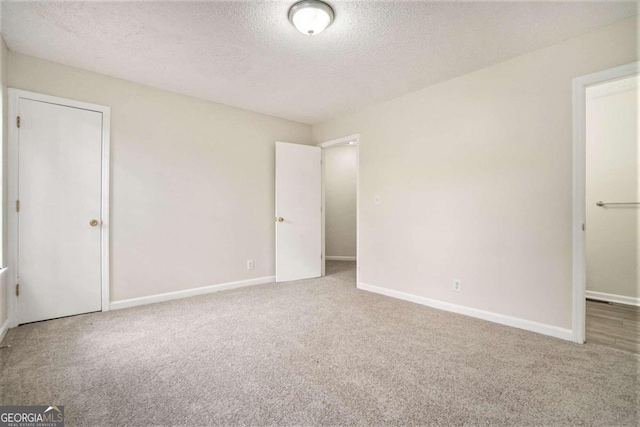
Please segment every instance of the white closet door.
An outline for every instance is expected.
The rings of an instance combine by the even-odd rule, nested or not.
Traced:
[[[19,190],[20,210],[18,216],[18,271],[20,287],[18,302],[18,322],[24,323],[101,310],[101,181],[102,113],[22,98],[18,101],[21,124],[19,130]]]

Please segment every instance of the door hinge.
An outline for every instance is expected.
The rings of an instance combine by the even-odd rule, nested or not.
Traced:
[[[21,119],[20,116],[17,116],[16,121],[17,128],[20,128],[21,123]]]
[[[585,231],[586,230],[586,226],[583,222],[582,226],[582,230]]]
[[[20,285],[18,284],[16,284],[15,289],[15,294],[17,298],[20,294]]]
[[[16,212],[20,212],[20,201],[18,200],[16,200],[15,205]]]

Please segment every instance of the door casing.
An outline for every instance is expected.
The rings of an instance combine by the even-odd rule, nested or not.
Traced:
[[[109,241],[110,229],[109,201],[110,197],[110,107],[93,104],[36,93],[12,88],[8,88],[8,124],[7,199],[7,249],[6,264],[8,268],[7,284],[8,318],[10,328],[18,325],[18,307],[15,287],[18,282],[17,272],[18,262],[18,214],[14,206],[18,196],[18,169],[19,165],[18,152],[18,140],[19,136],[16,119],[18,115],[19,99],[26,99],[75,108],[98,112],[102,114],[102,147],[101,170],[101,210],[102,226],[100,231],[101,235],[101,305],[102,311],[108,311],[110,300],[110,245]]]

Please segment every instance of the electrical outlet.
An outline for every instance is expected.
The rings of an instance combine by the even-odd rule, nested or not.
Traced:
[[[254,268],[254,260],[247,260],[247,270],[253,270]]]
[[[453,284],[453,290],[457,292],[460,292],[461,290],[461,280],[457,279],[454,279]]]

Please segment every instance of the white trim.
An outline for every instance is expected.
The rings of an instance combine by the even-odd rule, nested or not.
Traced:
[[[317,146],[323,148],[322,175],[322,237],[322,257],[323,261],[322,270],[322,277],[325,273],[326,261],[337,257],[327,257],[325,253],[325,212],[326,212],[324,188],[325,178],[325,172],[324,149],[331,148],[338,146],[349,145],[354,145],[356,148],[356,166],[357,170],[356,197],[356,255],[353,260],[359,259],[360,253],[360,142],[360,133],[351,135],[317,144]],[[356,283],[359,283],[359,278],[360,262],[356,267]]]
[[[326,236],[325,232],[326,222],[326,190],[325,179],[326,157],[325,149],[321,149],[321,277],[324,277],[326,274]]]
[[[614,294],[605,293],[586,290],[586,298],[595,300],[636,306],[640,306],[640,298],[636,297],[632,297]]]
[[[7,267],[0,269],[0,289],[4,285],[7,289],[7,295],[9,287],[7,279],[8,279]],[[7,318],[0,327],[0,344],[5,336],[10,326],[10,318],[7,313]]]
[[[0,326],[0,344],[8,332],[9,326],[9,322],[10,324],[9,318],[7,318],[4,323]]]
[[[636,76],[633,78],[627,78],[615,80],[608,83],[591,86],[586,89],[586,100],[594,99],[632,90],[637,89],[640,85],[640,76]]]
[[[572,330],[505,315],[431,299],[364,283],[358,283],[358,289],[364,290],[395,298],[450,312],[461,314],[504,325],[521,329],[571,341],[574,335]]]
[[[359,145],[360,133],[351,135],[332,140],[324,142],[317,144],[318,147],[323,148],[328,148],[343,145]]]
[[[216,292],[244,287],[271,283],[275,282],[275,276],[266,276],[263,277],[208,286],[147,296],[123,300],[115,301],[110,304],[111,310],[121,309],[143,305],[162,302],[189,297],[207,294]]]
[[[8,252],[7,256],[9,273],[7,280],[8,317],[10,327],[18,326],[18,311],[17,298],[12,290],[18,281],[17,272],[18,215],[15,210],[10,208],[18,196],[18,129],[15,125],[15,119],[19,114],[19,99],[21,98],[98,112],[102,114],[102,186],[101,193],[102,199],[101,222],[101,299],[102,311],[108,311],[110,304],[110,264],[109,260],[110,210],[109,202],[110,194],[110,107],[93,104],[36,93],[12,88],[8,88],[8,162],[7,183],[8,195],[6,200],[8,204],[7,213],[8,224],[7,229],[8,233],[7,240]]]
[[[357,134],[356,144],[357,146],[357,175],[356,210],[356,256],[357,260],[360,260],[360,254],[361,256],[360,247],[360,232],[361,228],[360,225],[361,221],[360,216],[361,209],[360,208],[361,199],[360,182],[361,178],[360,177],[361,172],[360,163],[360,134]],[[360,271],[360,267],[361,263],[357,261],[356,270],[356,283],[359,283]]]
[[[329,261],[356,261],[358,257],[354,256],[326,256],[326,260]]]
[[[101,164],[102,178],[101,197],[102,195],[101,210],[101,271],[102,275],[101,279],[102,285],[102,312],[109,311],[110,307],[110,172],[111,168],[110,153],[110,107],[100,107],[103,116],[102,129],[102,160]]]
[[[572,263],[573,269],[572,279],[573,301],[572,326],[574,335],[572,341],[583,344],[585,339],[586,294],[586,268],[585,245],[585,233],[583,229],[586,219],[586,205],[585,198],[586,174],[586,88],[591,85],[622,78],[635,74],[640,73],[640,61],[576,78],[573,81],[573,222],[572,227],[573,233],[573,259]]]

